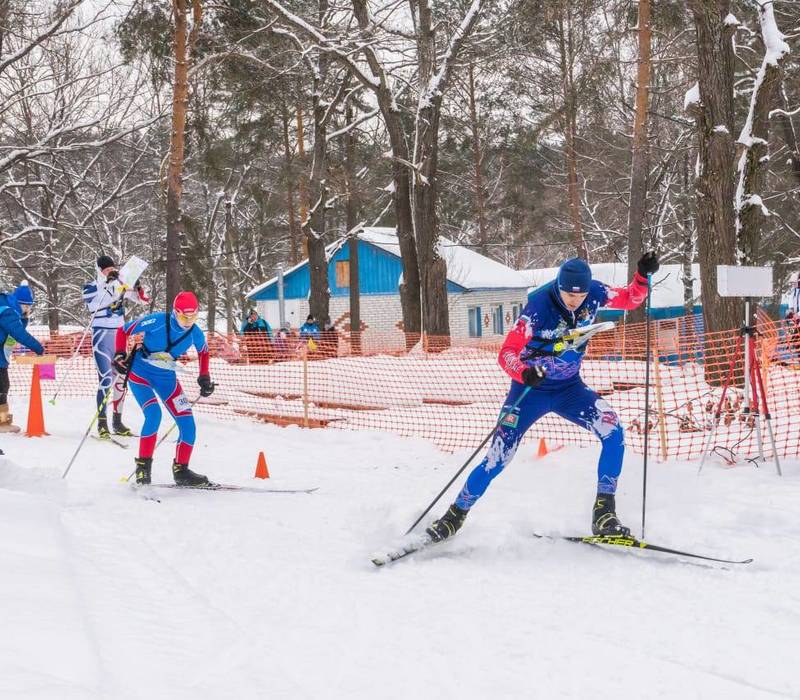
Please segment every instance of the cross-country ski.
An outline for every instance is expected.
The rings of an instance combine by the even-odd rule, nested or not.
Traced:
[[[752,558],[736,560],[715,557],[682,550],[642,541],[634,537],[626,536],[597,536],[593,535],[583,536],[545,535],[534,532],[534,537],[561,540],[577,543],[582,543],[600,547],[607,546],[614,548],[637,550],[645,550],[688,558],[728,564],[749,564],[753,562]]]

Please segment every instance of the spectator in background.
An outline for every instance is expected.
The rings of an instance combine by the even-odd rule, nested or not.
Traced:
[[[241,325],[240,334],[243,338],[249,362],[268,362],[272,360],[274,354],[272,344],[272,329],[266,320],[260,317],[256,309],[251,309]]]
[[[338,356],[339,344],[339,338],[338,333],[333,322],[327,317],[323,325],[323,329],[320,335],[319,352],[319,356],[323,358],[330,358]]]
[[[0,355],[0,432],[19,432],[19,427],[13,425],[13,417],[8,411],[7,396],[10,386],[8,367],[13,348],[17,342],[32,350],[38,355],[42,355],[44,350],[41,344],[27,332],[26,328],[33,303],[33,293],[28,284],[24,282],[11,293],[0,293],[0,345],[3,351]]]
[[[277,333],[274,340],[273,347],[274,356],[276,361],[285,361],[291,359],[293,353],[294,343],[292,338],[290,325],[286,322],[281,327]]]
[[[240,330],[240,335],[254,334],[259,335],[265,335],[269,341],[273,341],[272,330],[268,322],[264,319],[260,317],[256,309],[252,309],[243,321]]]
[[[794,276],[792,287],[792,296],[786,316],[787,325],[786,330],[788,347],[789,351],[795,355],[795,360],[800,354],[800,272]]]
[[[301,340],[313,340],[315,344],[319,342],[320,338],[320,329],[313,315],[310,314],[307,318],[305,323],[299,328],[299,336]]]

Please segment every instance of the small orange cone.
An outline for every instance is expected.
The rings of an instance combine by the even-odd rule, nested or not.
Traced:
[[[33,365],[27,426],[25,435],[29,437],[36,437],[48,435],[49,434],[45,431],[40,379],[40,367],[37,363]]]
[[[260,451],[255,472],[254,478],[267,479],[269,478],[269,473],[265,456],[263,451]]]
[[[549,452],[545,442],[544,438],[540,438],[539,443],[537,454],[537,458],[541,458],[547,455]]]

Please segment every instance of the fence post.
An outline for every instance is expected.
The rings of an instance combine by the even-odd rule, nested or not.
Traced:
[[[656,395],[658,408],[659,432],[659,437],[662,461],[666,461],[667,457],[667,440],[661,378],[660,371],[660,357],[658,337],[658,331],[656,331],[656,346],[654,356],[655,382]]]
[[[304,421],[304,427],[309,428],[309,405],[308,382],[308,345],[306,342],[303,347],[303,399]]]

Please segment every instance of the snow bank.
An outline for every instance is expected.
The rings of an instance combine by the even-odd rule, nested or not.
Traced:
[[[694,462],[649,465],[647,532],[652,541],[721,556],[756,558],[751,566],[728,569],[689,565],[667,557],[628,551],[605,552],[579,545],[533,539],[531,532],[585,533],[593,497],[598,447],[564,449],[538,460],[528,446],[493,484],[454,541],[381,571],[369,564],[369,554],[402,533],[461,465],[471,450],[448,456],[423,441],[374,432],[312,431],[201,418],[193,466],[221,481],[250,484],[258,450],[265,450],[274,487],[320,486],[312,496],[163,491],[160,503],[144,500],[116,481],[132,467],[133,451],[90,440],[65,484],[58,477],[81,433],[74,418],[91,408],[91,398],[62,402],[48,413],[49,439],[2,436],[1,446],[15,458],[0,461],[0,618],[2,622],[0,697],[108,699],[329,698],[434,698],[458,691],[459,697],[591,697],[601,679],[604,694],[617,698],[796,697],[797,592],[800,588],[800,462],[787,462],[784,479],[746,463],[730,470],[713,460],[698,479]],[[627,455],[618,497],[618,513],[637,530],[641,510],[641,460]],[[168,479],[171,448],[156,453],[155,478]],[[460,479],[431,514],[440,514],[461,484]],[[142,417],[131,408],[126,415],[136,427]]]

